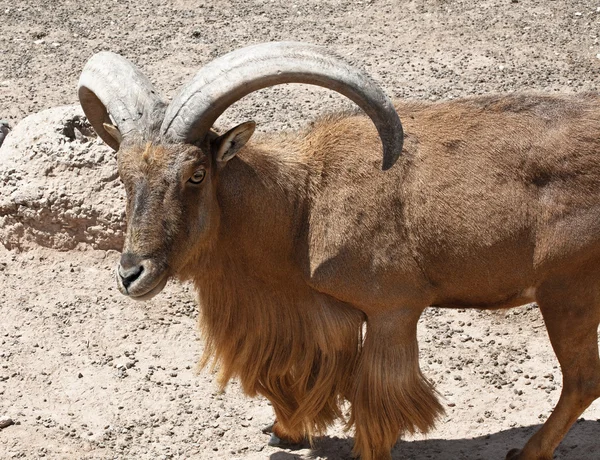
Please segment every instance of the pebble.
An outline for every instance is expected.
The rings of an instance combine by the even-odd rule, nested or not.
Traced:
[[[14,422],[11,418],[5,417],[0,417],[0,429],[3,429],[8,427],[14,424]]]
[[[7,136],[11,129],[9,124],[8,121],[4,120],[0,120],[0,146],[1,146],[6,136]]]

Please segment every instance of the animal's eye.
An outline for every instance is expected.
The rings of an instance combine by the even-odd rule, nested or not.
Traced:
[[[193,175],[188,181],[193,184],[198,184],[202,182],[205,176],[205,170],[201,169],[196,171]]]

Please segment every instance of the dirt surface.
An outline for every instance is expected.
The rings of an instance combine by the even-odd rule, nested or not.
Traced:
[[[392,96],[419,99],[444,99],[474,94],[528,90],[578,92],[600,89],[600,4],[596,1],[399,1],[395,0],[331,1],[111,1],[96,2],[28,0],[0,1],[0,117],[14,125],[26,116],[46,108],[76,103],[76,81],[84,63],[96,50],[117,51],[137,63],[168,98],[209,59],[244,45],[273,40],[303,40],[326,45],[371,73]],[[15,423],[0,430],[0,458],[80,458],[319,459],[336,460],[350,457],[352,436],[336,425],[313,448],[293,451],[268,447],[260,428],[271,420],[272,412],[266,400],[244,398],[235,382],[219,395],[209,370],[197,373],[195,365],[204,345],[196,327],[197,308],[190,287],[172,283],[155,300],[138,304],[119,295],[113,277],[118,251],[95,249],[89,233],[71,247],[62,239],[33,238],[20,245],[17,231],[7,245],[0,244],[0,419],[9,418]],[[394,459],[503,459],[508,448],[519,447],[548,416],[559,395],[561,376],[536,306],[525,306],[504,313],[428,310],[420,322],[421,363],[425,374],[436,384],[448,412],[433,433],[399,442],[393,452]],[[321,113],[351,105],[342,98],[320,89],[295,85],[260,91],[235,104],[218,123],[224,126],[254,118],[262,131],[297,128]],[[556,459],[600,459],[600,402],[590,407],[558,449]],[[121,214],[117,197],[105,203],[112,216]],[[23,185],[2,175],[5,188]],[[119,182],[108,174],[107,187]]]

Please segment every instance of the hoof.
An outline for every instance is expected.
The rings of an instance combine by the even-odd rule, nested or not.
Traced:
[[[519,460],[521,451],[520,449],[511,449],[507,454],[505,460]]]
[[[299,443],[288,441],[284,439],[279,438],[278,436],[273,433],[272,432],[268,443],[269,446],[274,447],[293,450],[298,450],[304,448],[304,443],[299,441]]]
[[[306,445],[306,439],[302,437],[298,439],[288,438],[282,435],[276,421],[272,423],[263,427],[261,430],[264,434],[270,434],[270,438],[268,442],[268,446],[292,450],[296,450],[304,448]]]
[[[275,422],[274,422],[265,426],[261,429],[262,433],[267,434],[271,434],[273,431],[273,427],[274,429]]]
[[[283,442],[279,437],[272,433],[271,432],[270,438],[268,442],[268,445],[272,447],[283,447]]]

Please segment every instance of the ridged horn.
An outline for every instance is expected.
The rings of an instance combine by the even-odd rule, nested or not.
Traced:
[[[296,83],[313,84],[337,91],[352,100],[365,111],[375,124],[383,145],[383,170],[389,169],[401,154],[403,142],[403,132],[401,123],[391,101],[377,84],[365,73],[351,66],[329,51],[319,46],[293,42],[274,42],[250,46],[229,53],[207,64],[179,91],[167,109],[161,128],[162,135],[175,142],[194,143],[202,140],[218,118],[229,106],[249,93],[267,87],[284,83]]]
[[[113,124],[112,118],[124,139],[133,132],[142,132],[161,122],[166,105],[160,96],[154,89],[149,81],[135,65],[120,55],[110,52],[99,52],[91,57],[85,66],[79,79],[78,90],[79,99],[84,112],[97,134],[114,150],[118,150],[120,144],[103,128],[103,123]]]

